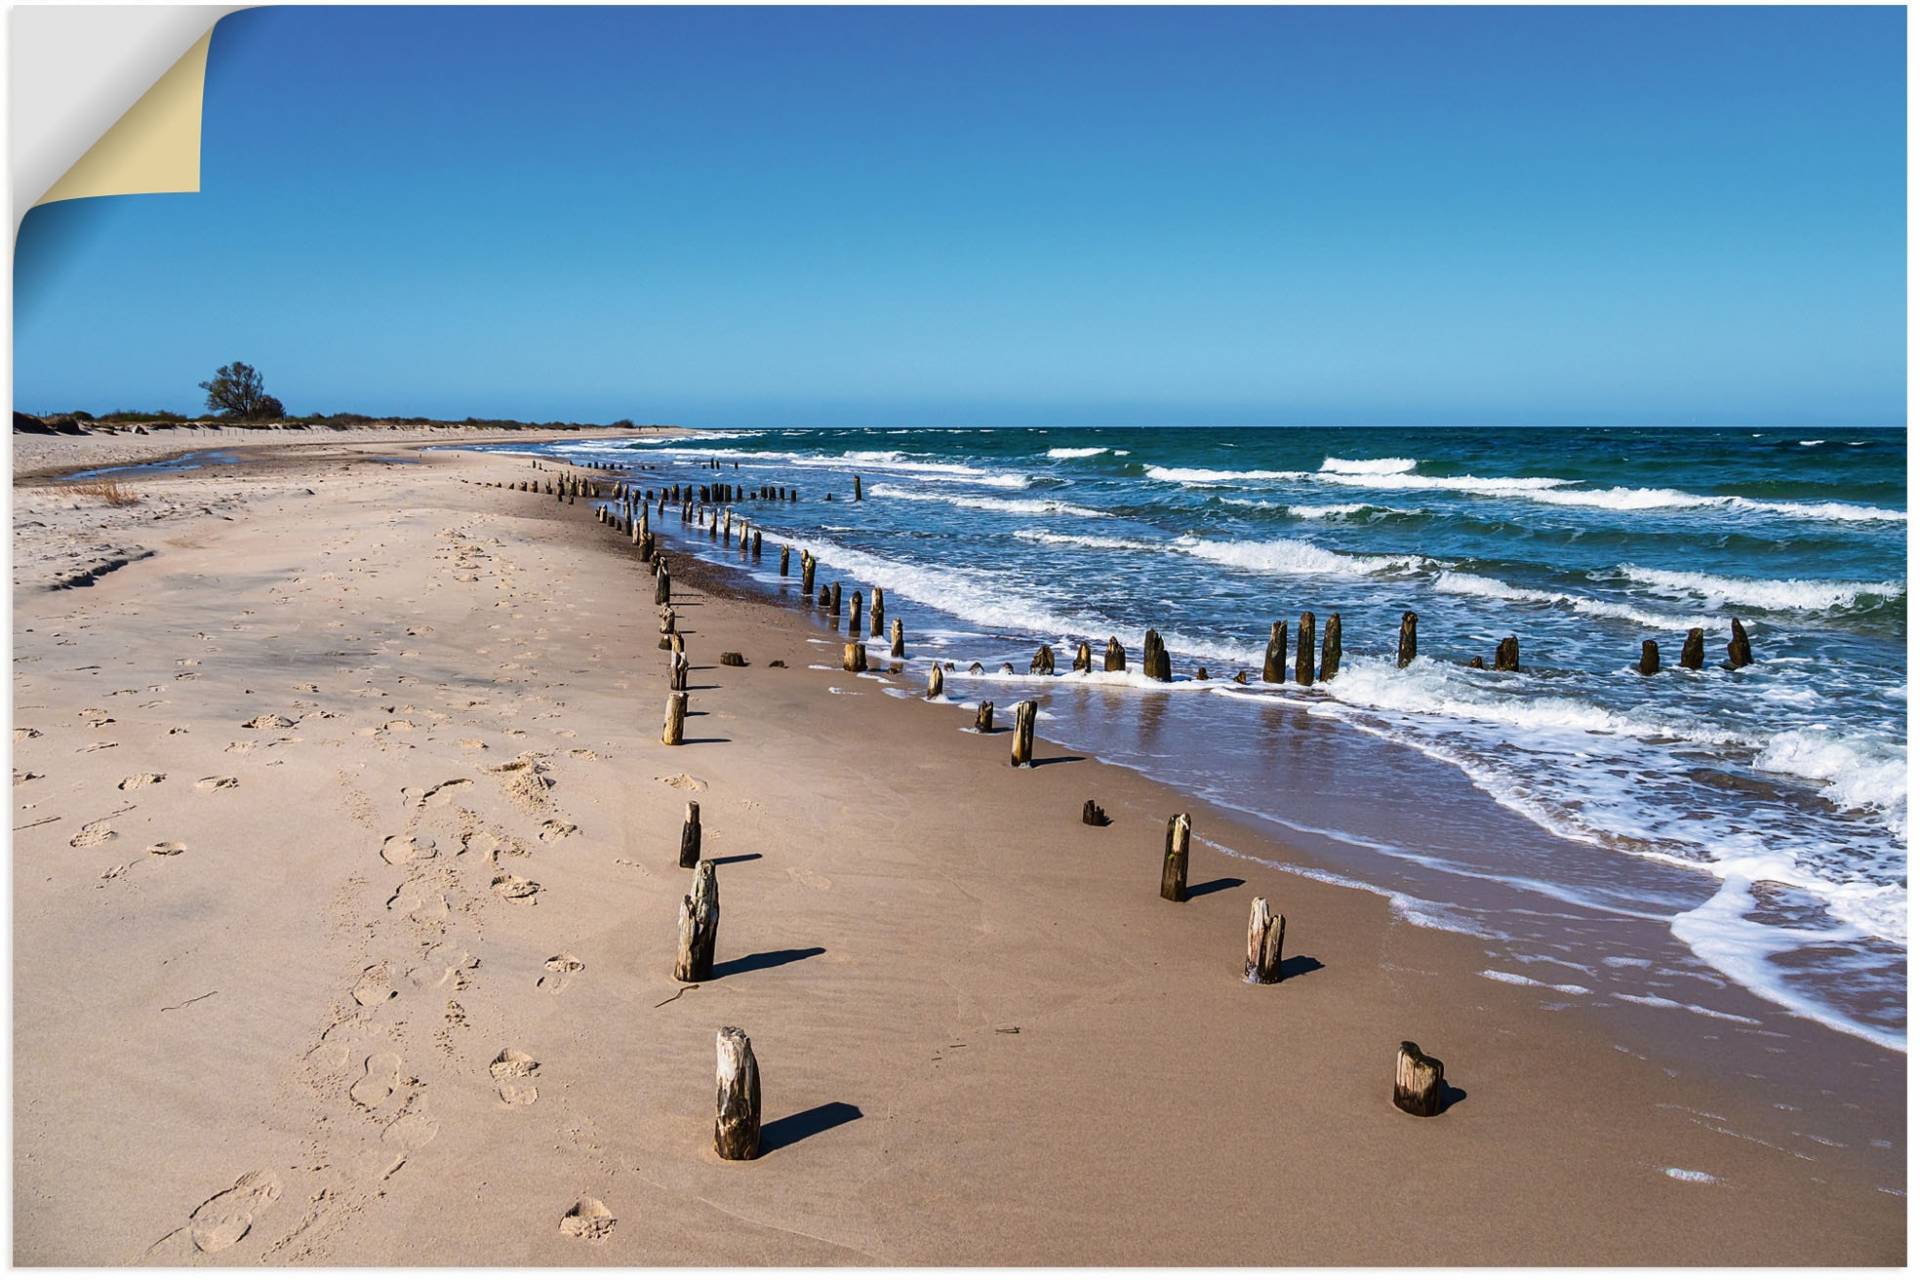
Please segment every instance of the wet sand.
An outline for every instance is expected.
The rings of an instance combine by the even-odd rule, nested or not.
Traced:
[[[695,668],[687,745],[658,743],[666,680],[649,577],[628,543],[577,505],[460,482],[525,478],[524,458],[431,452],[412,465],[285,456],[257,475],[179,473],[142,480],[151,519],[125,539],[151,552],[66,591],[15,578],[15,1261],[25,1263],[953,1264],[1900,1263],[1904,1255],[1904,1132],[1904,1058],[1816,1028],[1787,1045],[1730,1026],[1723,1058],[1662,1053],[1651,1028],[1547,1007],[1538,991],[1486,982],[1477,940],[1407,924],[1381,898],[1220,855],[1206,840],[1277,862],[1313,859],[1135,774],[1041,743],[1037,770],[1009,769],[1006,737],[964,733],[973,717],[835,670],[839,648],[810,611],[753,598],[719,570],[675,554],[676,601]],[[681,810],[698,799],[722,902],[716,978],[691,989],[672,980]],[[761,1062],[769,1150],[747,1165],[711,1153],[715,1029],[744,1027]],[[1436,1119],[1404,1117],[1387,1102],[1395,1046],[1408,1038],[1445,1060],[1457,1100]],[[1274,988],[1242,981],[1247,901],[1258,893],[1286,915],[1291,977]],[[1177,810],[1195,817],[1190,902],[1157,897],[1163,824]],[[564,1215],[590,1197],[615,1220],[569,1231]],[[56,537],[16,520],[17,561]],[[1800,1111],[1780,1110],[1778,1082],[1799,1072]],[[1763,1091],[1737,1065],[1764,1053],[1772,1083]],[[1089,797],[1114,818],[1103,830],[1078,821]],[[893,683],[920,690],[925,666],[911,661]]]

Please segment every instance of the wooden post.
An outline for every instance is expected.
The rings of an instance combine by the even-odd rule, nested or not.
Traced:
[[[1704,634],[1701,628],[1696,627],[1689,630],[1684,640],[1679,661],[1680,666],[1687,669],[1698,670],[1702,668],[1704,660]]]
[[[944,678],[941,666],[936,662],[930,667],[928,675],[926,696],[928,700],[938,699],[944,697]]]
[[[1050,675],[1054,674],[1054,655],[1049,645],[1042,643],[1030,661],[1029,674],[1041,674]]]
[[[1642,641],[1640,658],[1637,667],[1638,675],[1651,676],[1657,673],[1660,667],[1660,656],[1657,642],[1651,639]]]
[[[879,637],[885,634],[885,609],[883,589],[877,585],[873,589],[869,613],[870,623],[869,636]]]
[[[677,746],[683,743],[684,723],[688,706],[688,696],[686,692],[675,691],[670,693],[665,712],[662,740],[664,745]]]
[[[1746,632],[1738,617],[1731,619],[1731,636],[1727,648],[1730,669],[1737,670],[1753,662],[1750,644]]]
[[[852,637],[859,637],[862,630],[862,594],[857,590],[851,595],[850,606],[847,617],[847,634]]]
[[[841,615],[842,597],[842,588],[839,582],[831,583],[829,601],[830,613],[837,631]]]
[[[816,562],[808,549],[803,548],[801,556],[801,590],[803,597],[810,598],[813,594]]]
[[[1393,1095],[1394,1106],[1409,1114],[1424,1117],[1436,1116],[1441,1111],[1441,1090],[1444,1078],[1444,1065],[1439,1059],[1426,1056],[1415,1042],[1407,1041],[1400,1045],[1396,1059]]]
[[[848,672],[858,673],[868,671],[866,648],[863,642],[856,640],[845,643],[843,654],[843,669]]]
[[[1281,981],[1281,963],[1286,917],[1274,915],[1265,897],[1254,897],[1248,927],[1245,977],[1247,981],[1256,984],[1273,984]]]
[[[724,1160],[752,1160],[759,1154],[761,1097],[759,1074],[750,1039],[737,1027],[722,1027],[717,1034],[717,1091],[714,1142],[716,1153]]]
[[[983,700],[979,705],[976,712],[975,728],[978,733],[987,734],[993,732],[994,722],[994,704],[990,701]]]
[[[1286,682],[1288,624],[1285,618],[1272,622],[1269,641],[1264,658],[1262,679],[1264,683],[1277,684]]]
[[[1515,672],[1520,671],[1519,648],[1517,637],[1510,635],[1497,644],[1495,654],[1494,671]]]
[[[669,691],[686,692],[689,664],[683,652],[678,650],[670,654]]]
[[[783,544],[781,551],[779,569],[780,576],[784,578],[789,575],[790,555],[791,547]]]
[[[682,899],[679,914],[679,936],[673,975],[677,981],[697,983],[708,981],[712,975],[713,958],[720,912],[715,865],[711,860],[701,860],[695,865],[692,891]]]
[[[1010,763],[1015,767],[1032,766],[1034,724],[1037,707],[1032,700],[1026,700],[1015,704],[1015,721]]]
[[[1175,902],[1185,902],[1191,825],[1189,815],[1183,813],[1174,815],[1168,819],[1160,897]]]
[[[852,478],[853,501],[859,502],[863,500],[862,484],[860,476],[856,474]]]
[[[1103,669],[1108,672],[1126,671],[1126,659],[1125,652],[1115,636],[1110,636],[1105,649],[1103,663]]]
[[[1092,669],[1092,657],[1089,643],[1085,641],[1080,641],[1077,647],[1072,666],[1072,671],[1090,673]]]
[[[1405,611],[1402,616],[1398,639],[1397,666],[1404,669],[1417,657],[1417,614],[1412,611]]]
[[[1170,659],[1161,638],[1156,630],[1148,629],[1143,642],[1142,669],[1147,678],[1157,681],[1171,681]]]
[[[671,586],[670,575],[663,563],[656,574],[656,585],[655,604],[668,604],[671,599]]]
[[[679,853],[679,867],[691,870],[700,861],[701,841],[701,823],[699,802],[689,801],[686,807]]]
[[[1337,674],[1342,654],[1341,635],[1341,617],[1336,611],[1328,617],[1323,639],[1320,678],[1323,682],[1332,680]]]
[[[1083,824],[1096,827],[1104,827],[1110,824],[1110,820],[1104,810],[1096,801],[1089,799],[1083,804],[1082,819]]]
[[[897,658],[903,658],[905,654],[903,621],[897,618],[892,622],[890,656]]]
[[[1310,686],[1314,680],[1316,618],[1312,611],[1303,611],[1298,622],[1298,639],[1295,660],[1295,678],[1297,683],[1303,686]]]

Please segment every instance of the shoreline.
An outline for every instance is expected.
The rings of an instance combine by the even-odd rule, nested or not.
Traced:
[[[130,806],[110,857],[75,843],[81,810],[17,834],[16,1261],[126,1260],[115,1244],[151,1240],[225,1183],[249,1125],[273,1135],[282,1187],[229,1257],[242,1261],[700,1261],[1253,1263],[1890,1262],[1905,1258],[1901,1161],[1904,1058],[1821,1031],[1858,1063],[1849,1096],[1828,1100],[1806,1051],[1803,1112],[1789,1115],[1728,1067],[1765,1046],[1731,1027],[1723,1062],[1676,1062],[1617,1043],[1656,1025],[1542,1008],[1541,994],[1483,979],[1477,941],[1400,921],[1381,897],[1215,853],[1208,844],[1313,868],[1316,860],[1222,810],[1116,766],[1036,743],[1045,768],[1015,771],[957,708],[900,707],[879,682],[845,677],[810,612],[764,600],[679,548],[677,519],[660,520],[697,676],[688,747],[657,745],[665,685],[645,573],[628,543],[577,506],[458,483],[523,477],[497,454],[423,451],[420,467],[356,469],[307,484],[329,503],[266,492],[245,523],[185,515],[178,543],[83,592],[16,594],[17,726],[65,710],[15,754],[44,784]],[[127,1193],[125,1230],[78,1231],[78,1178],[116,1165],[86,1137],[54,1164],[80,1101],[56,1068],[102,1051],[125,1027],[167,1060],[203,1066],[238,1034],[250,1039],[230,1112],[212,1117],[191,1086],[144,1100],[136,1072],[106,1081],[95,1104],[143,1138],[179,1140],[174,1168]],[[688,993],[669,981],[680,804],[700,798],[724,886],[723,976]],[[811,1115],[753,1167],[723,1167],[710,1153],[712,1028],[723,1020],[755,1036],[772,1121]],[[279,952],[257,997],[183,1007],[121,988],[212,926],[214,953]],[[1399,1116],[1386,1101],[1393,1046],[1407,1038],[1443,1059],[1463,1098],[1433,1121]],[[1315,964],[1270,989],[1240,981],[1247,900],[1261,893],[1289,918],[1287,952]],[[1194,814],[1193,899],[1177,906],[1155,897],[1160,832],[1176,810]],[[487,1062],[506,1044],[536,1055],[540,1099],[521,1109],[495,1096]],[[204,828],[181,857],[148,857],[102,881],[153,821]],[[620,1220],[606,1241],[570,1240],[554,1224],[582,1194],[602,1199]],[[490,1166],[493,1200],[450,1209],[432,1174]],[[171,777],[130,800],[113,788],[132,747]],[[369,1106],[354,1072],[389,1053],[407,1080]],[[59,999],[70,967],[98,968],[97,1005],[77,1011]],[[155,686],[172,708],[129,713],[102,683]],[[115,748],[87,752],[83,705],[113,709]],[[341,996],[382,965],[397,994],[370,1004]],[[436,840],[435,857],[375,858],[391,835]],[[95,934],[104,911],[129,932],[76,959],[71,938]],[[494,876],[538,881],[535,903],[501,899]],[[184,780],[204,767],[239,777],[231,796]],[[199,818],[210,800],[267,806],[247,817]],[[545,770],[528,808],[504,780]],[[300,903],[278,902],[289,870],[312,882]],[[1078,823],[1088,796],[1114,819],[1104,830]],[[707,665],[722,647],[747,654],[746,669]],[[46,667],[49,624],[74,646]],[[185,475],[155,484],[203,491],[219,478]],[[321,837],[289,856],[288,827]],[[488,774],[529,749],[545,762]],[[548,968],[562,943],[584,970]],[[913,661],[894,687],[919,693]],[[301,922],[324,899],[328,928]],[[234,728],[276,713],[284,728]]]

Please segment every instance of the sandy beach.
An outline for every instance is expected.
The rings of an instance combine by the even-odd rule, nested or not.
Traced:
[[[649,570],[590,507],[488,486],[534,477],[526,459],[343,434],[317,443],[264,442],[185,470],[119,473],[139,502],[107,508],[52,479],[62,470],[133,465],[228,440],[16,438],[14,548],[14,1262],[21,1264],[1899,1264],[1905,1261],[1905,1057],[1812,1024],[1667,1041],[1655,1012],[1567,1010],[1543,990],[1484,981],[1478,940],[1409,924],[1382,897],[1264,866],[1313,858],[1147,777],[1041,742],[1034,770],[1009,768],[1007,734],[974,735],[970,710],[924,702],[925,662],[896,673],[844,674],[824,618],[677,551],[678,519],[657,520],[693,667],[687,743],[660,744],[666,678]],[[673,980],[682,811],[697,799],[722,901],[715,975],[694,987]],[[767,1143],[758,1161],[725,1163],[713,1154],[714,1032],[724,1025],[750,1034],[761,1070]],[[1453,1104],[1419,1120],[1390,1106],[1394,1052],[1407,1039],[1445,1060]],[[1287,917],[1288,978],[1265,988],[1242,980],[1249,899],[1259,894]],[[1176,905],[1156,895],[1165,822],[1193,815],[1193,897]],[[1113,824],[1081,824],[1090,797]]]

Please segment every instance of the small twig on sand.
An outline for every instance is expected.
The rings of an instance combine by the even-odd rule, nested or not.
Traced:
[[[16,832],[59,821],[60,817],[56,815],[50,817],[44,818],[32,823],[25,824],[11,829]]]
[[[163,1006],[161,1011],[175,1011],[219,993],[216,989],[190,999],[176,1006]]]
[[[657,1008],[662,1007],[666,1004],[675,1001],[687,992],[698,988],[699,984],[692,984],[683,987],[672,996],[660,1002],[653,1007]]]

